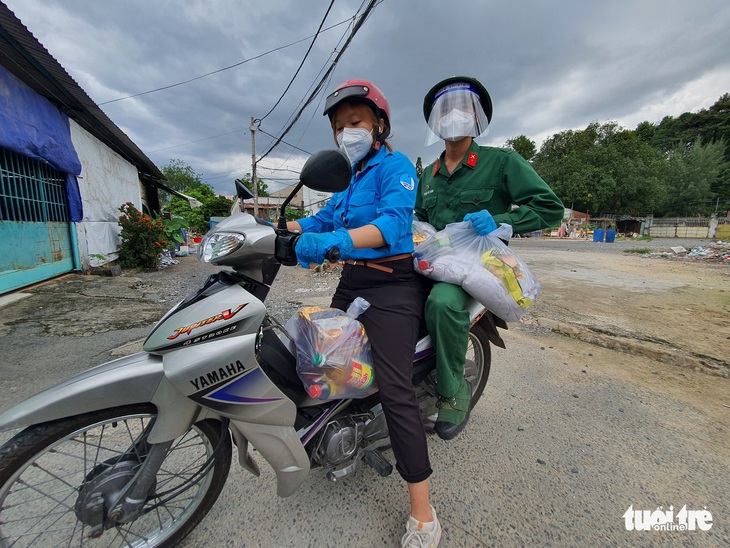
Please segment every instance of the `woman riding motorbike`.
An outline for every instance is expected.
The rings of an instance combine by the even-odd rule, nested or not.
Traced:
[[[426,438],[411,380],[413,358],[425,296],[423,283],[413,269],[412,219],[416,196],[416,174],[413,164],[402,154],[393,150],[386,140],[390,133],[390,110],[386,98],[374,84],[365,80],[347,80],[327,97],[324,113],[329,117],[336,143],[349,159],[352,166],[352,179],[347,190],[334,194],[325,207],[314,216],[287,223],[287,229],[303,233],[296,245],[297,260],[304,267],[322,263],[330,249],[337,247],[346,264],[330,306],[344,310],[357,297],[363,297],[371,306],[358,318],[364,326],[372,347],[374,369],[398,471],[408,485],[411,509],[402,546],[438,546],[441,528],[429,499],[429,477],[431,473]]]

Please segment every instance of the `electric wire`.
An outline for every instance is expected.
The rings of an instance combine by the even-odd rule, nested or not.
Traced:
[[[349,34],[349,25],[338,41],[334,49],[330,54],[328,58],[322,65],[317,74],[313,79],[306,92],[305,96],[310,93],[323,73],[325,72],[330,62],[341,45]],[[312,153],[305,151],[298,147],[299,142],[303,139],[316,113],[313,112],[308,122],[301,133],[297,141],[297,146],[282,140],[283,144],[293,147],[309,155]],[[294,151],[292,149],[286,157],[282,159],[279,165],[285,165],[292,157]],[[291,120],[296,112],[292,112],[284,123],[280,131],[282,131]],[[364,1],[363,1],[351,19],[354,24],[357,15],[363,7]],[[274,139],[277,137],[260,129],[260,122],[257,126],[260,132]],[[321,94],[315,111],[318,111],[318,108],[322,101],[322,96]],[[332,76],[326,80],[325,87],[328,86]],[[300,107],[304,102],[304,97],[299,103]]]
[[[297,141],[297,145],[302,140],[311,124],[317,112],[319,112],[319,107],[323,99],[323,95],[320,95],[317,104],[317,108],[313,109],[312,114],[303,129]],[[309,93],[314,87],[317,80],[326,69],[329,60],[333,58],[334,50],[326,62],[322,66],[320,70],[308,88],[307,93]],[[311,155],[311,153],[302,149],[297,146],[282,140],[281,142],[284,144]],[[285,164],[292,158],[293,150],[281,161],[280,166]],[[324,87],[328,87],[331,80],[332,75],[330,75],[325,82]],[[340,45],[347,35],[346,31],[338,42],[337,47]],[[259,131],[274,139],[277,137],[259,129]],[[292,113],[286,123],[292,118],[293,114]],[[303,100],[300,103],[301,106]]]
[[[284,91],[270,110],[261,118],[255,121],[259,124],[269,116],[280,103],[292,85],[304,64],[315,43],[330,12],[335,0],[331,0],[331,1],[327,10],[300,64]]]
[[[270,54],[292,46],[305,41],[317,35],[312,35],[265,52],[237,63],[183,81],[142,92],[99,103],[96,105],[101,106],[117,102],[128,99],[145,95],[172,88],[187,84],[204,78],[242,65]],[[325,32],[348,22],[351,20],[347,19],[323,29],[318,32]]]
[[[190,144],[193,144],[212,139],[233,134],[245,132],[247,130],[243,129],[234,131],[213,136],[207,137],[197,140],[179,144],[166,147],[161,149],[153,150],[149,152],[150,154],[164,151],[183,146]]]
[[[354,37],[367,19],[373,9],[379,0],[371,0],[354,26],[350,35],[340,51],[313,92],[310,95],[296,114],[293,120],[276,140],[256,161],[256,163],[266,157],[283,139],[297,121],[305,109],[315,98],[323,88],[325,82],[330,76],[336,67],[339,61]]]
[[[312,153],[295,145],[294,145],[283,140],[281,140],[281,144],[282,143],[289,146],[294,149],[298,150],[306,154],[311,155]],[[274,139],[278,138],[277,137],[259,128],[256,130]]]

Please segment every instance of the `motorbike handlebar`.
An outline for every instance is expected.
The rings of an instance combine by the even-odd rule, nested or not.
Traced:
[[[325,255],[325,259],[329,261],[330,263],[334,263],[339,262],[339,261],[341,257],[340,251],[338,247],[332,247]]]
[[[301,234],[292,232],[285,229],[275,229],[277,234],[275,246],[275,258],[282,264],[288,266],[295,266],[298,262],[295,251],[296,244]],[[338,247],[333,247],[326,252],[325,259],[332,263],[340,262],[341,254]]]

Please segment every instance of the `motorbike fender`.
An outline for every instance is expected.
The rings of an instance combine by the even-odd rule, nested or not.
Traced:
[[[138,353],[102,364],[82,372],[23,401],[0,416],[0,431],[28,426],[107,408],[151,401],[163,377],[162,358],[145,353]]]
[[[276,426],[251,423],[231,420],[231,430],[237,430],[240,436],[234,433],[234,437],[240,439],[241,436],[250,441],[253,446],[272,467],[277,477],[277,494],[282,497],[290,496],[305,482],[310,470],[310,460],[294,428],[290,426]],[[243,467],[251,471],[248,465]]]
[[[185,433],[195,421],[200,409],[199,405],[184,396],[163,376],[162,358],[145,353],[138,353],[91,368],[31,397],[0,415],[0,431],[20,428],[108,408],[143,403],[152,403],[157,409],[158,415],[149,437],[151,444],[173,440]]]
[[[502,319],[495,316],[485,307],[476,300],[472,300],[466,305],[466,309],[469,314],[470,321],[470,325],[480,324],[485,330],[491,343],[501,348],[506,348],[505,344],[496,328],[508,329],[507,324]],[[434,353],[433,344],[430,335],[426,335],[417,342],[414,358],[414,362]]]
[[[501,318],[495,317],[489,310],[485,315],[481,317],[478,323],[484,328],[491,343],[505,350],[506,346],[497,329],[498,325],[501,328],[503,323],[506,330],[507,326]]]

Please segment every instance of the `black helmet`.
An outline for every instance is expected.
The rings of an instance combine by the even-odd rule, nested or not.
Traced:
[[[480,103],[489,122],[491,121],[493,110],[491,99],[489,94],[484,86],[475,78],[463,76],[454,76],[443,80],[432,87],[426,95],[424,99],[423,109],[425,120],[428,123],[432,108],[437,92],[442,88],[450,84],[457,83],[467,83],[472,86],[479,97]]]

